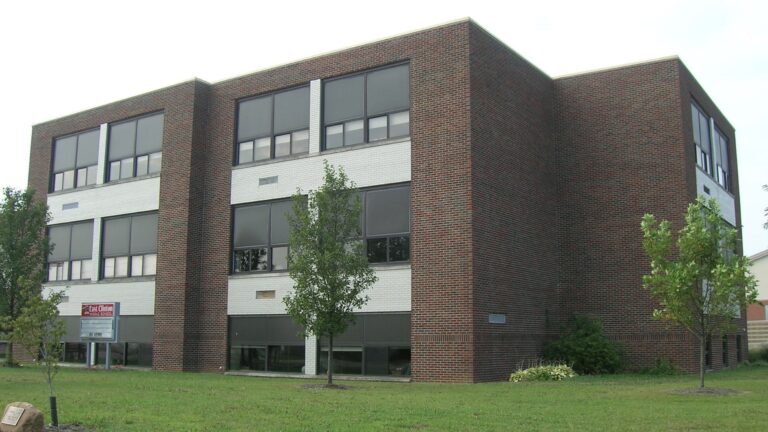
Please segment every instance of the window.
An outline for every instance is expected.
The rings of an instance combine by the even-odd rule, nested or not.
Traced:
[[[324,83],[324,137],[325,149],[330,149],[395,138],[409,136],[410,131],[409,109],[410,105],[409,82],[409,66],[405,64],[338,79],[329,80]]]
[[[728,147],[728,141],[724,134],[716,127],[715,130],[714,139],[716,160],[715,167],[715,174],[717,182],[726,190],[731,190],[730,181]]]
[[[117,278],[121,277],[154,275],[156,271],[157,223],[157,213],[134,215],[108,219],[104,221],[102,252],[103,250],[102,271],[103,278]]]
[[[709,117],[693,102],[691,106],[694,142],[696,150],[696,158],[697,164],[702,170],[711,175],[713,174],[712,169],[712,154],[710,134],[710,126]]]
[[[99,130],[97,129],[66,137],[56,139],[54,146],[52,185],[52,191],[58,191],[82,187],[88,185],[96,184],[98,152]]]
[[[229,345],[230,349],[229,364],[229,370],[248,370],[303,373],[305,363],[305,341],[299,334],[300,329],[289,316],[231,316],[229,320]]]
[[[736,351],[737,363],[741,363],[742,361],[742,336],[737,334],[736,339]]]
[[[289,230],[287,218],[287,214],[291,212],[293,203],[290,199],[271,203],[241,206],[234,208],[233,257],[233,272],[276,271],[283,271],[288,269],[288,244]]]
[[[49,227],[48,234],[52,249],[48,257],[48,281],[60,281],[90,279],[92,266],[91,262],[93,243],[93,221],[59,225]]]
[[[108,171],[109,181],[143,176],[160,172],[162,160],[162,149],[164,114],[159,113],[110,125],[109,131],[108,158],[109,162]]]
[[[238,105],[237,143],[236,153],[237,157],[236,164],[241,164],[296,154],[307,153],[309,149],[309,87],[303,87],[265,96],[241,101]]]
[[[729,358],[728,343],[728,339],[727,335],[723,335],[722,338],[722,357],[723,365],[727,367],[728,365],[729,367]]]
[[[410,186],[402,186],[393,188],[363,191],[363,206],[364,210],[363,227],[364,238],[369,262],[376,263],[407,261],[410,259],[409,253],[410,225]]]

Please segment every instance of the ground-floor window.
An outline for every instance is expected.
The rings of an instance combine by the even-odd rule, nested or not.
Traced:
[[[737,334],[736,339],[736,351],[737,363],[741,363],[742,361],[742,336]]]
[[[8,345],[8,342],[6,341],[0,341],[0,359],[5,359]]]
[[[282,315],[272,316],[231,316],[229,320],[229,369],[278,372],[303,373],[305,365],[305,339],[299,335],[301,329],[296,325],[290,317]]]
[[[109,343],[110,357],[110,362],[112,366],[121,366],[152,367],[152,343],[125,342]],[[87,347],[88,343],[82,342],[65,342],[64,346],[63,361],[69,363],[74,363],[87,364]],[[94,365],[104,365],[106,361],[106,357],[107,343],[96,343]]]
[[[728,340],[728,336],[723,334],[722,339],[722,355],[723,365],[725,366],[729,366],[729,359]]]
[[[303,373],[305,362],[305,349],[304,345],[295,345],[291,346],[281,345],[273,345],[271,346],[232,346],[230,352],[230,370],[246,370]]]
[[[409,376],[411,352],[410,341],[410,313],[398,312],[400,313],[378,313],[356,314],[354,323],[350,325],[343,334],[334,336],[333,358],[334,362],[334,373],[390,376]],[[328,338],[321,338],[317,355],[318,374],[326,373],[328,365]]]
[[[411,351],[410,347],[372,346],[367,347],[334,347],[333,355],[334,373],[345,374],[408,376],[410,375],[410,363]],[[318,373],[322,374],[327,371],[328,347],[322,347],[319,352],[318,363]]]

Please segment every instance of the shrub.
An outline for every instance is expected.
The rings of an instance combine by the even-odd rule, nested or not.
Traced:
[[[577,376],[577,374],[573,369],[566,365],[562,364],[552,364],[550,365],[542,365],[525,369],[519,369],[515,372],[511,374],[509,381],[514,382],[541,381],[560,381]]]
[[[768,362],[768,345],[764,345],[759,348],[753,349],[749,351],[748,357],[749,363],[753,363],[761,361]]]
[[[672,363],[669,359],[663,358],[657,358],[654,366],[649,368],[645,368],[634,370],[629,371],[641,374],[665,376],[670,375],[678,375],[683,373],[677,368]]]
[[[544,349],[544,358],[548,360],[570,364],[574,370],[580,374],[594,374],[615,373],[621,369],[621,349],[619,345],[607,339],[603,332],[602,325],[598,320],[585,316],[575,316],[570,322],[561,338],[546,345]]]

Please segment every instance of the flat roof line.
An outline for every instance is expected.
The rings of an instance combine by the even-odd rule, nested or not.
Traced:
[[[591,74],[611,71],[643,65],[676,60],[680,61],[680,57],[676,55],[667,56],[658,58],[612,66],[592,69],[578,72],[561,75],[552,77],[553,80]]]

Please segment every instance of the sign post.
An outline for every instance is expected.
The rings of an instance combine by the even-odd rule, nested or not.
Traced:
[[[111,365],[111,354],[110,343],[117,342],[119,331],[119,313],[120,305],[118,301],[114,303],[83,303],[81,308],[80,335],[81,341],[86,342],[94,342],[106,343],[105,369],[109,369]],[[90,355],[87,362],[90,364]],[[90,348],[88,354],[91,355]]]

